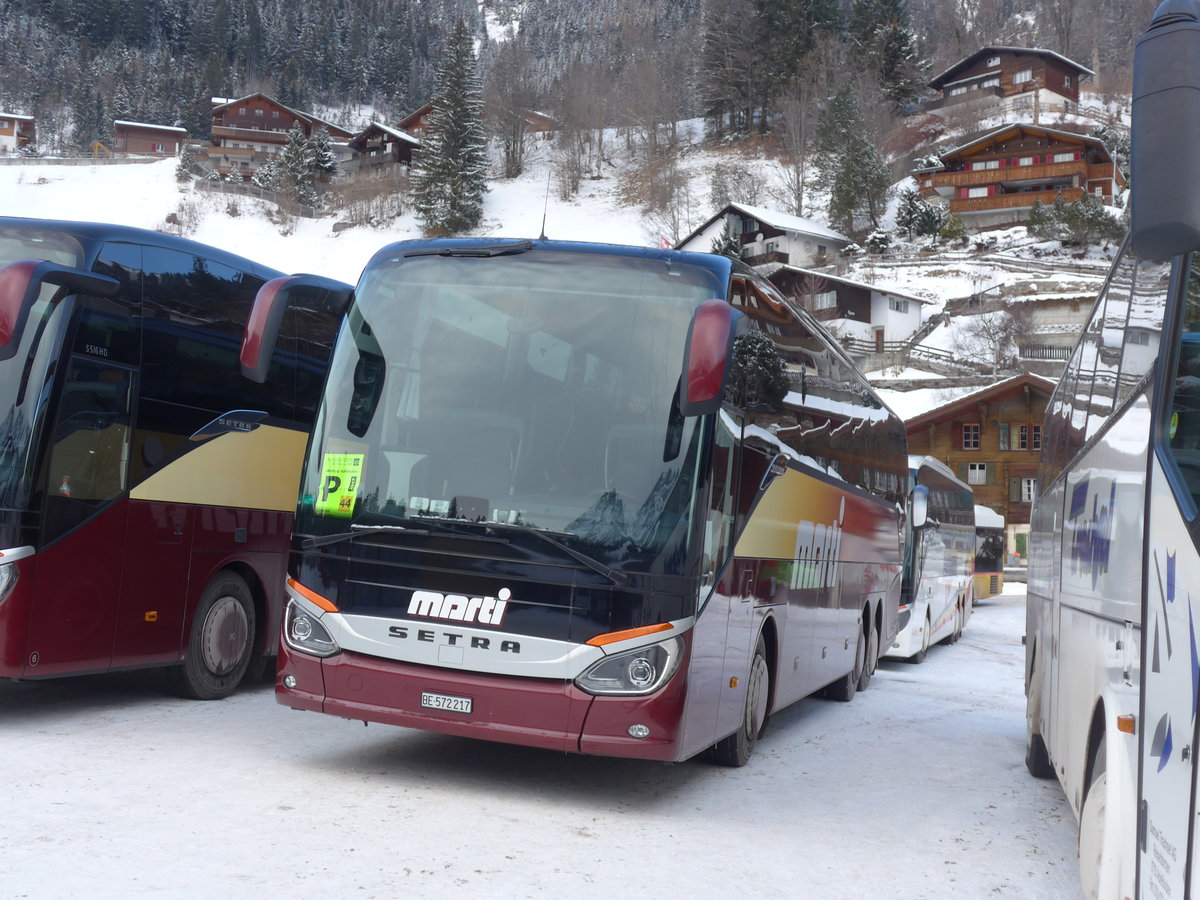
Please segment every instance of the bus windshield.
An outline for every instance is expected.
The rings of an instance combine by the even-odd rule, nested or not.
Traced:
[[[697,420],[679,416],[677,394],[691,313],[703,300],[726,295],[717,275],[701,267],[643,257],[541,249],[487,258],[431,255],[403,257],[400,248],[377,257],[365,272],[337,345],[302,488],[297,532],[320,536],[375,525],[429,526],[440,518],[460,529],[503,531],[506,538],[533,528],[613,567],[645,571],[667,548],[684,549],[700,451]]]

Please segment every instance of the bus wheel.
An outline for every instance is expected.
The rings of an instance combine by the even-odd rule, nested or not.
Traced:
[[[946,642],[949,644],[957,643],[961,637],[963,630],[963,621],[964,617],[962,604],[960,603],[955,606],[954,626],[951,634]]]
[[[861,692],[867,689],[876,670],[879,656],[878,650],[879,638],[878,632],[873,625],[867,624],[868,634],[866,648],[866,654],[861,674],[858,681],[857,690]]]
[[[931,621],[928,612],[925,618],[921,649],[915,654],[909,658],[910,662],[917,664],[922,663],[925,659],[929,648],[929,644],[931,628]]]
[[[186,656],[183,664],[170,670],[171,687],[180,695],[195,699],[207,700],[225,698],[235,690],[246,671],[252,654],[255,625],[254,609],[250,591],[243,579],[230,572],[222,572],[211,581],[202,594],[193,619]]]
[[[1093,762],[1092,779],[1081,809],[1078,844],[1081,884],[1085,900],[1120,896],[1119,887],[1120,851],[1118,829],[1112,827],[1120,811],[1115,809],[1110,815],[1105,753],[1102,737]]]
[[[770,690],[770,672],[767,664],[765,641],[759,636],[748,678],[746,697],[742,723],[734,733],[716,743],[708,752],[709,759],[717,764],[734,767],[743,766],[748,761],[765,726]]]
[[[855,661],[853,670],[827,687],[824,692],[824,696],[830,699],[841,702],[848,702],[853,699],[858,685],[866,666],[866,657],[867,641],[864,633],[860,630],[858,634]]]

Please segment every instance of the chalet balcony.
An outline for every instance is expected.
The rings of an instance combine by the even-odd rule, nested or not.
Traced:
[[[1086,178],[1090,172],[1086,160],[1075,160],[1068,162],[1009,167],[996,169],[932,173],[921,176],[921,182],[930,181],[932,188],[940,193],[949,192],[956,188],[1031,181],[1065,180],[1073,177]]]
[[[742,261],[748,265],[753,266],[760,266],[772,263],[777,263],[785,265],[789,263],[789,254],[781,251],[773,251],[753,256],[743,256]]]
[[[282,143],[286,141],[288,132],[284,130],[243,128],[224,126],[214,123],[211,129],[212,138],[215,142],[218,138],[225,139],[248,140],[271,143]]]
[[[1009,194],[998,194],[988,197],[961,199],[951,199],[949,205],[950,212],[955,213],[966,214],[1006,209],[1016,209],[1031,208],[1036,201],[1043,205],[1052,205],[1060,194],[1067,203],[1082,200],[1086,192],[1081,188],[1017,193]]]

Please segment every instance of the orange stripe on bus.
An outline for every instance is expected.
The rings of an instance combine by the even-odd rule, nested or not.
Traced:
[[[323,610],[329,612],[338,612],[338,608],[330,601],[321,595],[300,583],[290,576],[286,581],[290,587],[302,596]]]
[[[655,625],[642,627],[604,634],[596,636],[587,641],[587,645],[599,646],[672,629],[672,625],[667,622]]]

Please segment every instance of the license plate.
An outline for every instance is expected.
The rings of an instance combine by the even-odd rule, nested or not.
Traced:
[[[439,710],[445,710],[469,714],[472,710],[472,699],[468,698],[427,692],[422,692],[420,698],[421,707]]]

